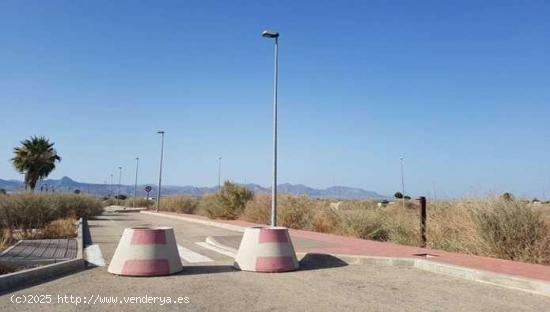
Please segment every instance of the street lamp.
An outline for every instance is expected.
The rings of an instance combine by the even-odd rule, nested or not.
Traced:
[[[274,39],[274,86],[273,109],[273,171],[272,194],[272,201],[271,222],[271,226],[276,226],[277,222],[277,110],[278,88],[278,44],[279,34],[278,32],[268,31],[267,30],[261,33],[264,38]]]
[[[113,194],[113,174],[110,174],[110,181],[109,194],[109,198],[111,198]]]
[[[400,157],[401,169],[401,174],[402,192],[402,205],[404,209],[405,207],[405,192],[404,175],[404,158],[402,157]]]
[[[165,132],[161,130],[156,133],[161,135],[161,142],[160,161],[159,178],[158,183],[157,198],[156,207],[156,211],[159,212],[160,208],[161,187],[162,176],[163,162],[163,160],[164,138]]]
[[[139,161],[139,157],[136,157],[136,166],[135,175],[134,192],[134,199],[132,204],[133,205],[131,206],[135,208],[135,204],[137,197],[137,189],[138,177]]]
[[[218,158],[218,192],[221,192],[221,164],[222,158],[220,155]]]
[[[120,205],[121,186],[121,182],[122,168],[121,166],[118,167],[119,171],[119,176],[118,191],[117,200],[117,204]]]

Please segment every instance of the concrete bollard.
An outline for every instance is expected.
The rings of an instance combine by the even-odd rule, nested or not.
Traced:
[[[183,269],[177,246],[173,229],[170,227],[134,227],[125,229],[112,259],[108,268],[108,272],[119,275],[130,276],[161,276],[176,273]]]
[[[246,229],[240,244],[234,264],[235,268],[246,271],[261,272],[284,272],[297,270],[299,265],[287,228],[283,227],[251,227]]]

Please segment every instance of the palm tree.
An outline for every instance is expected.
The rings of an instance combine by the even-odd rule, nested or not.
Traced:
[[[11,159],[15,168],[21,173],[25,175],[25,188],[34,191],[37,181],[46,178],[55,168],[56,162],[61,161],[61,157],[57,155],[57,151],[53,148],[54,144],[44,137],[38,137],[34,136],[29,139],[22,141],[20,147],[15,147],[14,150],[15,157]]]

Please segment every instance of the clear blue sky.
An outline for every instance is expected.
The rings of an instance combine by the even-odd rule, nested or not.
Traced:
[[[259,35],[266,27],[280,32],[280,181],[322,187],[337,185],[354,186],[389,194],[400,189],[399,156],[404,153],[406,186],[412,195],[430,194],[434,181],[438,195],[451,197],[509,191],[519,195],[541,197],[543,185],[550,196],[550,3],[541,1],[179,1],[1,1],[0,6],[0,106],[2,114],[0,154],[0,178],[20,178],[9,162],[14,145],[33,134],[51,137],[63,159],[51,177],[69,176],[77,180],[103,183],[119,164],[124,166],[123,182],[133,183],[134,156],[142,157],[141,182],[154,182],[157,178],[160,142],[156,129],[166,129],[165,183],[179,185],[215,185],[217,181],[217,155],[223,155],[223,178],[269,185],[271,172],[271,119],[273,44]]]

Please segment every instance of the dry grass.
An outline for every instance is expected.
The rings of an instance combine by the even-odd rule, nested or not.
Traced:
[[[123,201],[123,205],[127,207],[146,208],[152,207],[154,205],[154,201],[146,199],[147,198],[139,198],[133,199],[135,198],[130,198]]]
[[[533,210],[540,212],[541,216],[545,222],[546,224],[550,225],[550,203],[546,203],[544,204],[530,204]]]
[[[478,225],[476,221],[473,217],[473,211],[478,207],[482,207],[489,201],[467,202],[464,201],[460,202],[438,202],[427,205],[428,215],[427,226],[428,246],[432,248],[469,254],[482,255],[487,256],[492,255],[487,243],[483,239],[480,234]],[[416,216],[417,223],[415,228],[419,228],[418,222],[418,217]]]
[[[256,195],[253,199],[248,202],[247,203],[243,212],[241,219],[251,222],[255,223],[264,224],[270,224],[271,206],[271,196],[265,195]]]
[[[470,200],[429,202],[427,226],[428,247],[454,252],[545,264],[550,264],[550,205],[535,205],[511,199],[495,198],[489,198],[482,200]],[[335,206],[326,200],[318,200],[302,196],[279,195],[278,200],[278,224],[291,228],[323,232],[414,246],[420,246],[420,227],[419,208],[415,201],[407,201],[405,209],[399,202],[379,208],[375,201],[344,201]],[[184,213],[198,213],[212,218],[231,219],[239,218],[246,221],[263,224],[270,224],[271,198],[268,194],[255,196],[244,188],[227,182],[220,193],[208,195],[199,200],[184,196],[168,198],[163,201],[162,210]]]
[[[102,206],[105,207],[116,205],[117,205],[121,202],[116,199],[112,198],[107,198],[102,200]]]
[[[323,226],[328,227],[328,224],[322,224],[325,220],[320,219],[314,220],[315,214],[318,210],[325,210],[329,209],[329,203],[325,201],[316,200],[303,196],[296,196],[282,195],[278,197],[277,213],[278,225],[299,229],[314,230],[315,226],[321,227]],[[247,202],[244,210],[241,219],[252,222],[266,224],[270,224],[271,208],[271,196],[267,195],[259,195]]]
[[[27,230],[43,228],[47,224],[52,221],[60,218],[73,217],[77,218],[94,216],[100,214],[103,210],[101,202],[95,198],[82,195],[50,195],[26,193],[7,195],[0,196],[0,228]]]
[[[77,236],[77,220],[73,218],[66,218],[64,219],[59,219],[54,221],[50,223],[41,231],[40,238],[43,239],[48,239],[69,238],[73,238]]]
[[[550,263],[550,228],[543,220],[550,214],[547,210],[517,201],[508,201],[496,198],[482,200],[428,203],[428,247],[437,249],[468,254],[497,257],[507,259],[546,264]],[[308,198],[282,195],[278,200],[278,224],[292,228],[331,233],[381,241],[389,241],[405,245],[420,246],[420,223],[418,206],[410,201],[405,209],[398,203],[384,207],[377,207],[373,201],[344,201],[336,209],[327,202]],[[241,218],[246,221],[269,224],[271,196],[261,195],[248,202]]]
[[[74,223],[76,218],[94,216],[100,214],[103,210],[101,202],[95,198],[82,195],[42,194],[23,193],[25,194],[3,195],[0,196],[0,249],[7,248],[14,240],[21,239],[46,238],[61,238],[74,237],[76,234],[76,229]]]
[[[500,200],[498,201],[490,201],[483,207],[477,207],[474,211],[474,218],[478,225],[480,235],[488,245],[491,251],[499,258],[540,263],[550,263],[550,228],[544,221],[540,211],[537,211],[527,204],[517,201],[507,200],[509,201]]]
[[[162,197],[160,210],[172,212],[192,214],[195,213],[199,203],[199,200],[193,197],[189,196],[176,196],[163,198]]]
[[[9,230],[8,229],[0,228],[0,252],[1,252],[7,248],[13,243],[13,239],[11,234]]]

